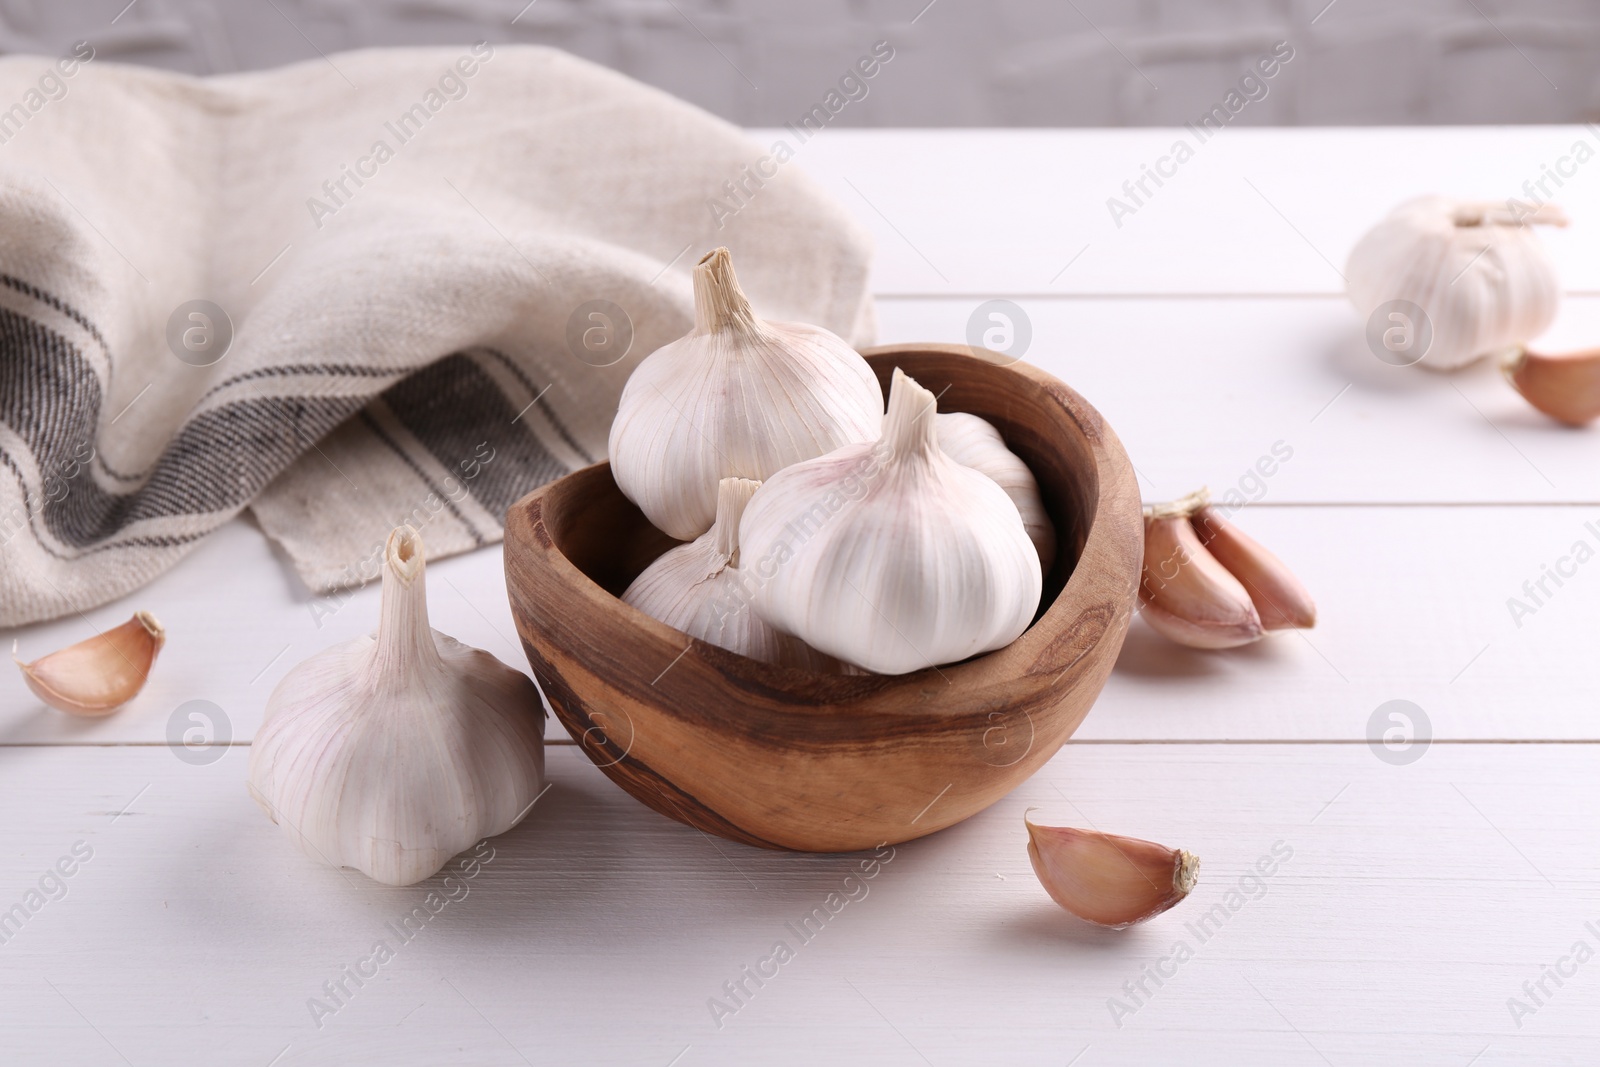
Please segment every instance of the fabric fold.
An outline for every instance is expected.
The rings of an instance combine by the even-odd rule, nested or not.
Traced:
[[[726,187],[766,152],[729,125],[667,95],[550,48],[484,45],[359,51],[266,72],[200,79],[80,58],[65,90],[7,136],[3,102],[20,100],[57,61],[21,55],[0,59],[0,388],[0,625],[20,625],[105,603],[151,580],[247,506],[315,593],[371,579],[389,529],[403,520],[421,526],[434,559],[498,541],[506,506],[533,487],[601,458],[623,381],[641,358],[692,324],[690,269],[703,252],[726,243],[737,257],[741,282],[767,317],[819,323],[858,344],[870,343],[869,240],[843,211],[793,167],[742,189],[742,209],[729,216]]]

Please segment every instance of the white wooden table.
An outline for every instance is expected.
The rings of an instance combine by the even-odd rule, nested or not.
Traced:
[[[313,864],[256,810],[242,786],[248,745],[270,688],[293,662],[373,625],[377,590],[364,590],[319,626],[311,598],[253,528],[237,521],[145,591],[89,614],[100,627],[149,606],[173,633],[157,673],[136,704],[104,722],[73,722],[36,704],[14,673],[0,672],[0,911],[23,898],[62,857],[93,854],[0,948],[0,1062],[70,1064],[967,1064],[1478,1064],[1592,1062],[1600,1045],[1600,773],[1600,562],[1585,567],[1519,627],[1505,605],[1600,519],[1600,435],[1552,426],[1484,368],[1447,379],[1381,364],[1363,348],[1337,272],[1357,235],[1399,199],[1433,190],[1502,199],[1594,132],[1581,128],[1226,131],[1118,229],[1104,203],[1172,142],[1171,132],[826,132],[796,159],[876,231],[882,340],[960,340],[978,303],[1003,296],[1025,309],[1034,335],[1026,357],[1080,389],[1110,419],[1137,464],[1147,500],[1236,485],[1278,441],[1294,451],[1237,521],[1288,560],[1318,596],[1318,629],[1228,653],[1188,653],[1136,625],[1109,685],[1076,739],[1018,792],[962,826],[898,848],[868,889],[804,944],[786,926],[838,889],[860,857],[781,855],[714,840],[640,807],[564,743],[549,747],[551,791],[456,899],[404,944],[391,929],[439,883],[395,890]],[[1185,904],[1140,928],[1115,934],[1078,924],[1049,901],[1028,866],[1021,813],[1033,805],[1041,818],[1149,837],[1201,854],[1201,884]],[[430,567],[434,625],[521,667],[495,548]],[[1575,225],[1548,236],[1571,294],[1550,339],[1557,346],[1600,343],[1600,162],[1560,191]],[[195,699],[221,708],[228,742],[186,762],[168,742],[175,709]],[[1387,761],[1368,743],[1369,719],[1396,698],[1419,705],[1432,733]],[[396,957],[319,1020],[308,1006],[382,939]],[[738,1003],[724,989],[782,939],[796,957]],[[84,636],[81,619],[8,633],[33,655]],[[1265,880],[1246,877],[1275,848],[1291,855]],[[714,1020],[712,997],[739,1010]]]

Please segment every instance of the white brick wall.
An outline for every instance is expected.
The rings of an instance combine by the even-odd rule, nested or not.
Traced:
[[[1214,104],[1272,41],[1289,40],[1296,57],[1239,119],[1245,124],[1354,124],[1563,122],[1600,119],[1600,3],[1590,0],[1268,0],[934,0],[843,0],[538,0],[525,8],[526,0],[134,0],[92,0],[0,0],[0,51],[61,52],[76,38],[93,40],[101,56],[195,72],[252,69],[366,45],[440,43],[481,39],[550,43],[629,73],[744,125],[778,125],[817,103],[849,64],[879,38],[893,42],[897,57],[871,85],[869,97],[839,115],[840,125],[1145,125],[1189,122]]]

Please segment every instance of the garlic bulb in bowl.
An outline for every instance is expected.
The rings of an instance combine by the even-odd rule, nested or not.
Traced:
[[[696,325],[688,335],[651,353],[627,380],[610,433],[608,451],[616,484],[656,527],[680,540],[691,540],[708,530],[715,517],[719,481],[730,476],[761,481],[792,463],[814,458],[842,445],[875,439],[882,414],[882,392],[866,361],[844,341],[823,328],[804,324],[767,322],[756,318],[734,275],[728,250],[720,247],[701,259],[694,272]]]
[[[1056,541],[1054,527],[1044,507],[1037,480],[1024,462],[1007,448],[998,430],[983,418],[963,412],[939,413],[936,422],[939,443],[946,455],[963,465],[984,473],[999,485],[1018,508],[1026,530],[1040,557],[1042,570],[1048,573],[1055,559]]]
[[[761,483],[746,479],[726,478],[719,485],[717,516],[710,530],[692,542],[671,548],[647,567],[629,586],[621,599],[654,618],[705,642],[766,662],[837,674],[841,665],[791,636],[774,630],[753,613],[748,600],[753,579],[739,573],[739,525],[746,506]]]
[[[1345,270],[1348,297],[1364,318],[1393,301],[1416,305],[1426,315],[1432,338],[1420,359],[1423,366],[1436,370],[1451,370],[1523,343],[1540,334],[1554,319],[1561,296],[1557,271],[1530,224],[1566,225],[1565,215],[1551,203],[1514,211],[1510,205],[1428,196],[1402,203],[1362,237],[1351,252]],[[1415,330],[1420,324],[1403,322],[1401,329]]]
[[[251,746],[248,790],[273,822],[281,824],[310,856],[337,866],[354,867],[385,885],[408,885],[423,880],[480,839],[508,831],[528,813],[544,786],[543,715],[537,688],[525,675],[429,627],[423,581],[424,558],[420,535],[407,525],[391,533],[384,553],[381,615],[377,632],[324,650],[290,670],[269,697],[265,721]]]
[[[743,568],[755,576],[754,608],[769,624],[849,663],[883,674],[903,674],[1003,647],[1021,635],[1032,620],[1043,590],[1040,561],[1015,505],[992,479],[949,458],[938,445],[935,396],[896,368],[880,440],[846,447],[785,469],[768,479],[747,506],[740,530]]]

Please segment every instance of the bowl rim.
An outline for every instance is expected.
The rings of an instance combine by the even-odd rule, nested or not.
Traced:
[[[998,676],[1020,685],[1031,679],[1042,688],[1054,684],[1106,636],[1126,631],[1117,618],[1106,618],[1089,640],[1068,640],[1058,657],[1051,650],[1080,629],[1075,623],[1104,601],[1104,579],[1123,572],[1123,614],[1132,619],[1142,561],[1143,522],[1140,498],[1132,466],[1120,442],[1093,406],[1058,378],[1037,367],[990,350],[945,343],[901,343],[861,348],[863,357],[932,355],[965,357],[1000,367],[1029,380],[1081,438],[1095,468],[1096,494],[1082,548],[1070,574],[1052,603],[1010,645],[949,665],[936,665],[899,675],[830,675],[762,662],[694,638],[651,617],[600,586],[568,557],[544,524],[544,500],[571,478],[610,472],[607,459],[534,489],[511,505],[506,520],[507,536],[526,541],[563,585],[583,588],[611,602],[618,620],[625,620],[655,644],[671,647],[678,657],[692,649],[713,666],[722,685],[759,687],[767,693],[785,693],[808,714],[846,713],[895,690],[923,688],[940,679],[953,688],[991,686]],[[971,713],[952,702],[924,701],[915,715]],[[523,537],[518,526],[535,536]]]

